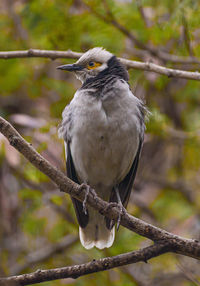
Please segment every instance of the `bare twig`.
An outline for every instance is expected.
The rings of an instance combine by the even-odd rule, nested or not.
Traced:
[[[8,12],[9,18],[11,18],[13,22],[15,31],[15,33],[13,33],[16,39],[18,37],[25,41],[29,40],[28,39],[28,35],[27,31],[23,27],[21,19],[18,13],[17,14],[14,7],[15,1],[13,0],[7,0],[6,2],[5,0],[5,5]]]
[[[187,266],[186,268],[180,261],[178,265],[177,265],[181,272],[182,272],[183,276],[184,276],[188,279],[187,280],[193,283],[192,285],[196,286],[200,286],[200,281],[198,281],[196,277],[194,275],[190,269],[189,270]]]
[[[0,52],[0,58],[5,59],[19,58],[36,57],[49,58],[53,60],[59,58],[64,58],[75,59],[79,58],[82,54],[82,53],[73,52],[69,50],[67,51],[60,51],[46,50],[30,49],[28,50],[14,51],[10,51]]]
[[[191,45],[190,35],[188,25],[187,20],[185,16],[184,11],[182,12],[182,16],[183,32],[183,36],[185,43],[186,48],[188,51],[190,56],[193,57],[194,57],[194,52]]]
[[[185,58],[186,57],[181,57],[174,55],[172,55],[166,52],[156,48],[150,45],[147,45],[140,41],[133,32],[128,30],[127,28],[117,21],[117,20],[109,8],[108,5],[104,6],[106,9],[107,17],[93,9],[93,7],[92,7],[83,1],[82,2],[86,8],[98,18],[108,24],[110,24],[132,41],[137,47],[138,48],[144,51],[146,51],[151,55],[160,59],[163,61],[177,63],[188,64],[188,63],[192,64],[197,63],[195,64],[200,64],[200,60],[192,56]]]
[[[133,61],[125,59],[120,58],[121,62],[126,66],[129,68],[139,69],[140,70],[151,71],[168,76],[169,77],[174,77],[187,79],[200,80],[200,73],[198,72],[191,72],[180,70],[168,68],[166,68],[162,66],[148,62],[145,63],[137,61]]]
[[[141,70],[158,73],[169,77],[173,77],[187,79],[196,80],[200,80],[200,73],[198,72],[192,72],[181,70],[176,69],[168,68],[155,64],[148,62],[143,62],[128,60],[123,58],[119,58],[119,59],[127,68],[131,68]],[[62,58],[76,59],[80,57],[83,53],[79,53],[70,51],[60,51],[46,50],[28,49],[30,50],[18,51],[10,51],[0,52],[0,58],[5,59],[19,58],[36,57],[41,57],[53,59]]]
[[[102,259],[96,260],[83,264],[66,267],[59,268],[46,270],[38,270],[32,273],[17,276],[13,276],[6,278],[0,278],[0,285],[5,285],[5,283],[13,283],[11,282],[17,283],[14,285],[28,285],[37,283],[41,282],[65,278],[77,278],[81,276],[101,271],[110,269],[124,265],[135,263],[141,261],[145,262],[150,259],[164,253],[168,251],[168,244],[157,244],[142,249],[137,251],[126,253],[111,257],[107,257]]]
[[[93,14],[100,19],[106,23],[111,24],[126,36],[139,48],[144,49],[142,50],[147,50],[153,54],[153,49],[152,51],[150,47],[148,47],[140,41],[137,38],[134,34],[129,31],[117,21],[111,11],[109,9],[107,4],[106,7],[106,11],[108,16],[107,17],[93,9],[91,6],[86,3],[82,1],[82,2],[87,9]],[[104,3],[104,8],[105,6],[105,1]]]
[[[136,0],[136,4],[139,12],[141,16],[141,17],[143,20],[145,24],[145,25],[147,28],[151,26],[152,24],[148,18],[146,17],[143,6],[142,5],[142,1],[140,0]]]

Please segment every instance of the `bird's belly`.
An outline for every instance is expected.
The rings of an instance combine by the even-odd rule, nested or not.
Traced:
[[[73,160],[77,174],[80,180],[89,184],[94,187],[98,185],[108,186],[112,186],[120,182],[127,174],[132,164],[138,148],[138,139],[136,127],[133,120],[132,124],[130,121],[119,119],[114,121],[106,119],[102,120],[97,116],[94,122],[85,122],[80,129],[76,129],[76,134],[75,132],[71,144],[71,151]]]

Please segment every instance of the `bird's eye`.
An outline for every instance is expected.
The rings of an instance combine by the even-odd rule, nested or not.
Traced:
[[[94,69],[102,65],[100,64],[102,63],[91,61],[90,61],[87,66],[88,69]]]
[[[91,61],[92,62],[89,62],[88,66],[91,67],[92,67],[96,64],[95,63]]]

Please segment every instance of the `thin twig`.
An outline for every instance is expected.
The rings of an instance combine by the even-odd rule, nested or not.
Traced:
[[[178,265],[177,263],[178,268],[179,268],[183,275],[184,276],[188,279],[187,280],[193,283],[192,285],[196,286],[200,286],[200,281],[197,280],[192,272],[188,267],[189,266],[185,267],[180,261]]]
[[[98,260],[93,260],[90,262],[83,264],[65,267],[53,269],[45,270],[38,270],[32,273],[15,276],[13,276],[6,278],[0,278],[0,285],[5,285],[5,283],[13,283],[11,282],[17,283],[14,285],[28,285],[48,281],[65,278],[73,278],[75,279],[81,276],[101,271],[110,269],[124,265],[135,263],[141,261],[146,262],[150,259],[157,256],[167,252],[169,248],[168,244],[162,243],[164,244],[158,244],[147,247],[137,251],[121,254],[116,256],[103,258]]]
[[[136,3],[137,7],[142,19],[143,19],[144,22],[146,27],[148,28],[149,27],[152,25],[149,19],[146,17],[143,6],[142,5],[142,1],[140,0],[136,0]]]
[[[190,56],[192,57],[196,56],[194,54],[194,52],[191,45],[190,35],[187,21],[185,14],[183,13],[185,13],[183,10],[182,14],[182,18],[183,30],[183,35],[185,43],[186,48],[188,51]]]
[[[89,5],[83,1],[82,0],[83,5],[93,14],[98,18],[108,24],[110,24],[132,41],[132,43],[136,45],[137,47],[138,48],[144,51],[146,51],[151,55],[160,59],[163,61],[168,62],[187,64],[189,63],[192,64],[197,63],[195,64],[200,64],[200,60],[192,56],[188,57],[189,58],[180,57],[176,55],[172,55],[166,52],[156,48],[150,45],[147,45],[140,41],[135,34],[131,31],[130,31],[118,21],[117,20],[109,8],[107,4],[106,7],[106,12],[108,16],[107,17],[102,14],[98,12]]]
[[[131,68],[141,70],[158,73],[159,74],[165,75],[169,77],[173,77],[194,80],[200,80],[200,73],[196,71],[197,72],[192,72],[181,70],[169,68],[148,62],[144,62],[134,61],[122,58],[118,58],[127,68]],[[0,52],[0,58],[4,59],[23,58],[32,57],[36,57],[49,58],[53,60],[58,58],[62,58],[77,59],[83,54],[79,53],[70,51],[58,51],[48,50],[28,49],[30,50],[18,51],[10,51]]]
[[[59,58],[64,58],[75,59],[79,58],[82,54],[82,53],[73,52],[69,50],[67,51],[61,51],[47,50],[29,49],[30,50],[12,51],[5,51],[0,52],[0,58],[5,59],[19,58],[36,57],[49,58],[53,60]]]

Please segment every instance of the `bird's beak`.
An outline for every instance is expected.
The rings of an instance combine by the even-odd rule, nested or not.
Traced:
[[[57,67],[57,69],[59,69],[67,71],[81,71],[83,68],[84,67],[77,64],[68,64],[66,65],[62,65]]]

